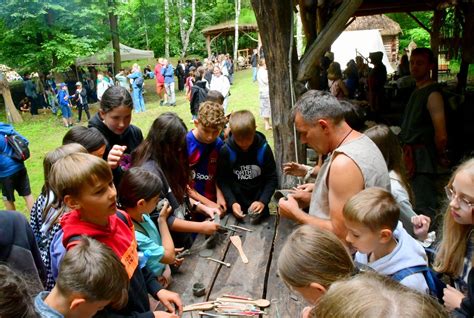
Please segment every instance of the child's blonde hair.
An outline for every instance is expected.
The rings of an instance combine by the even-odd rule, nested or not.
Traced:
[[[254,115],[250,111],[246,110],[241,110],[232,113],[229,120],[229,124],[231,131],[234,136],[244,138],[253,136],[255,132],[256,128],[256,124]]]
[[[87,236],[83,236],[75,246],[66,253],[60,265],[59,272],[56,282],[56,287],[63,296],[68,297],[74,294],[78,294],[83,297],[88,301],[111,301],[112,307],[119,309],[127,304],[129,283],[128,275],[124,267],[114,252],[107,246]]]
[[[57,161],[66,156],[75,153],[88,153],[86,149],[81,145],[77,143],[71,143],[59,147],[47,153],[43,161],[44,181],[44,185],[42,189],[42,194],[46,197],[45,202],[48,202],[47,206],[44,209],[42,215],[42,220],[46,220],[49,213],[52,209],[63,209],[62,202],[58,197],[51,197],[50,175],[52,170],[52,167]],[[54,224],[60,218],[64,211],[59,212],[53,221]]]
[[[53,191],[60,200],[63,200],[66,195],[78,196],[84,188],[84,186],[92,186],[99,180],[103,181],[106,180],[111,182],[113,178],[111,169],[105,161],[91,154],[79,153],[73,153],[62,158],[53,164],[50,176],[50,184]]]
[[[391,318],[405,317],[436,318],[448,317],[447,313],[441,305],[437,303],[435,299],[427,295],[419,293],[404,286],[394,281],[390,278],[380,275],[374,272],[366,272],[345,280],[335,282],[321,298],[317,306],[312,310],[311,315],[320,318],[344,318],[348,317],[359,318],[376,318],[380,317]]]
[[[442,238],[434,263],[434,269],[439,272],[445,273],[454,277],[459,277],[463,267],[464,258],[466,255],[467,243],[470,233],[473,228],[472,224],[460,224],[456,222],[450,212],[450,208],[448,206],[444,216]],[[448,183],[448,187],[451,187],[456,175],[461,172],[469,174],[472,183],[474,184],[474,158],[471,158],[460,165],[453,173]],[[474,263],[474,259],[470,261]]]
[[[381,188],[374,187],[365,189],[352,197],[352,198],[345,203],[343,210],[343,216],[348,221],[358,223],[369,228],[373,233],[383,228],[387,228],[393,231],[397,226],[400,213],[400,209],[395,199],[391,193]]]
[[[314,282],[328,288],[333,282],[349,276],[354,272],[355,267],[351,257],[343,244],[336,235],[331,232],[313,227],[309,225],[303,225],[297,229],[289,236],[282,249],[278,261],[278,270],[280,278],[287,284],[293,287],[305,287]]]
[[[198,116],[198,122],[205,127],[217,129],[223,129],[227,121],[224,112],[223,107],[219,104],[215,102],[210,101],[206,101],[201,103],[199,107]]]

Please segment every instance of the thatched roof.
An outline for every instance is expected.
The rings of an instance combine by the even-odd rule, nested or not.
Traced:
[[[222,33],[224,34],[228,33],[229,34],[233,34],[235,31],[235,22],[233,20],[229,21],[223,22],[213,26],[210,26],[206,28],[201,31],[205,36],[210,35],[214,35]],[[258,31],[258,27],[256,23],[239,23],[239,32],[256,32]]]
[[[11,69],[11,68],[4,64],[0,64],[0,69],[1,77],[0,81],[2,81],[5,79],[10,82],[16,80],[20,80],[21,78],[21,76],[15,71]]]
[[[371,16],[367,16],[357,17],[349,26],[345,31],[367,30],[372,29],[379,29],[382,36],[387,35],[399,35],[402,31],[399,24],[388,17],[384,15],[373,15]]]

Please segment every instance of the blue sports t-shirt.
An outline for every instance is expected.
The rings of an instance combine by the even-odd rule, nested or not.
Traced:
[[[217,198],[216,195],[216,182],[215,182],[217,167],[217,161],[220,149],[223,145],[223,141],[218,137],[214,143],[206,144],[199,141],[198,142],[191,129],[186,136],[188,151],[188,156],[190,167],[192,171],[193,181],[192,186],[196,191],[208,199],[215,202]]]

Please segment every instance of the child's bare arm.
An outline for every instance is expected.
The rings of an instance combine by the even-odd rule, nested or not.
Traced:
[[[174,245],[167,223],[167,219],[170,214],[172,210],[168,203],[165,203],[162,209],[158,218],[158,224],[164,250],[164,254],[160,262],[166,264],[173,264],[175,261],[175,250]]]
[[[171,229],[177,232],[194,233],[198,233],[210,235],[215,233],[219,229],[219,225],[211,221],[197,222],[184,220],[182,219],[176,218],[172,225]]]
[[[188,187],[188,193],[189,197],[206,205],[207,206],[214,208],[219,208],[218,204],[208,199],[204,196],[197,192],[195,189]]]

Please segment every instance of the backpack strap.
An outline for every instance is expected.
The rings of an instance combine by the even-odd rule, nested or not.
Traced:
[[[394,280],[399,282],[408,276],[418,273],[422,273],[424,277],[429,290],[430,295],[437,298],[440,303],[444,304],[443,297],[443,289],[446,288],[446,284],[442,281],[432,269],[425,265],[421,265],[419,266],[415,266],[406,268],[399,271],[389,276]]]
[[[131,225],[128,220],[128,219],[123,212],[121,212],[117,210],[116,213],[116,215],[119,219],[130,227],[131,227],[133,223]]]
[[[259,166],[262,167],[264,162],[264,158],[267,146],[267,142],[266,142],[258,149],[257,154],[257,161]]]
[[[146,231],[146,230],[140,223],[135,221],[135,220],[132,219],[132,222],[134,225],[135,232],[136,231],[146,236],[149,236],[147,232]]]
[[[236,151],[229,146],[227,146],[227,147],[229,154],[229,160],[231,164],[232,167],[235,164],[236,160],[236,155],[237,157]]]
[[[418,266],[414,266],[405,268],[398,271],[390,275],[390,277],[396,281],[400,282],[401,281],[408,276],[419,273],[423,272],[423,275],[426,276],[424,272],[430,271],[430,268],[425,265],[422,265]]]

